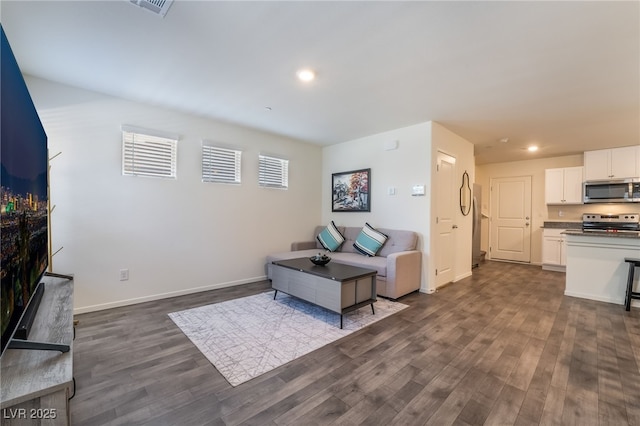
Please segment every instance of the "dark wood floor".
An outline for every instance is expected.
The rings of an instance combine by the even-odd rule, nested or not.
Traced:
[[[414,293],[400,300],[410,308],[233,389],[168,317],[167,313],[266,291],[270,284],[263,282],[77,316],[80,321],[74,346],[76,395],[71,402],[72,425],[230,425],[243,424],[266,425],[392,425],[476,425],[485,424],[640,425],[640,307],[626,313],[621,306],[563,296],[565,274],[543,271],[539,267],[488,261],[473,271],[473,276],[443,288],[433,295]]]

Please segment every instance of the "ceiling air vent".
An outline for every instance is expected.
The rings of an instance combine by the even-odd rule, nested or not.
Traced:
[[[130,2],[138,6],[149,10],[164,17],[174,0],[130,0]]]

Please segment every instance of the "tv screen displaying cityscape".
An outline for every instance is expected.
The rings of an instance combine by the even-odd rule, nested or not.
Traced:
[[[24,310],[48,265],[48,160],[47,137],[3,28],[0,26],[1,37],[0,88],[0,150],[1,174],[0,178],[1,258],[0,322],[2,333],[2,353],[9,342]]]

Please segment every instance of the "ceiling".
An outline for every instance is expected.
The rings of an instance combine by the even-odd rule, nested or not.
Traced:
[[[247,126],[321,145],[334,144],[434,119],[474,144],[477,164],[576,154],[585,150],[640,144],[640,1],[615,2],[456,2],[289,2],[197,1],[175,0],[164,18],[125,0],[95,1],[0,1],[0,18],[23,73],[61,83]],[[311,66],[318,78],[307,86],[294,78],[297,69]],[[534,143],[541,147],[537,154],[528,153],[525,148]]]

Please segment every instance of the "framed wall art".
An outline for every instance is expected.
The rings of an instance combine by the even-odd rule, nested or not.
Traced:
[[[336,173],[332,173],[332,189],[331,193],[332,199],[332,212],[370,212],[371,207],[370,190],[370,177],[371,169],[362,169],[352,171]]]

